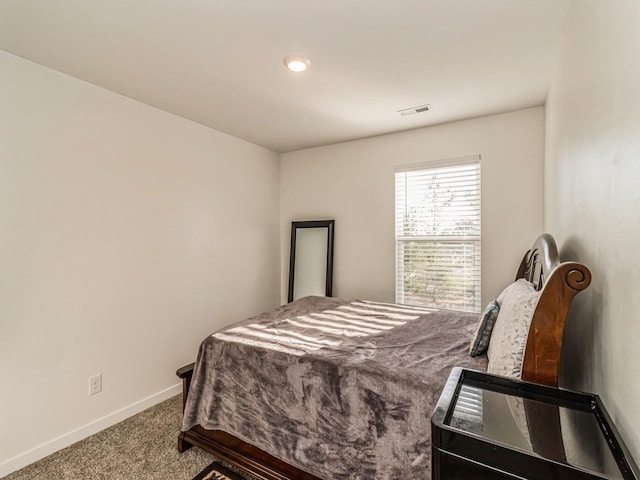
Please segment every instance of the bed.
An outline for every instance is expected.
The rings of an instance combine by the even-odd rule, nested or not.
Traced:
[[[267,480],[310,479],[430,478],[430,417],[452,366],[483,370],[548,385],[557,385],[565,321],[573,297],[590,284],[590,272],[582,263],[559,261],[554,239],[546,233],[538,238],[521,262],[515,280],[484,312],[479,323],[477,314],[359,300],[349,301],[325,297],[307,297],[222,329],[203,340],[195,363],[177,370],[183,381],[183,426],[177,443],[180,453],[193,446],[203,448],[221,460],[254,477]]]

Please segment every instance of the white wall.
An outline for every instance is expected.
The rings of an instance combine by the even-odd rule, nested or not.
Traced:
[[[279,301],[279,227],[278,208],[279,158],[277,154],[10,55],[0,51],[0,359],[2,386],[0,397],[0,476],[177,392],[175,369],[194,360],[198,344],[207,334],[222,325],[276,306]],[[100,372],[103,376],[103,393],[88,397],[88,376]]]
[[[546,114],[545,189],[545,227],[555,234],[561,246],[561,257],[583,261],[593,273],[592,286],[576,297],[566,334],[567,338],[562,367],[564,385],[600,394],[619,429],[633,451],[636,460],[640,460],[640,381],[640,196],[640,64],[638,50],[640,43],[640,3],[636,0],[581,0],[573,2],[567,21],[563,50],[548,94]]]
[[[540,107],[511,113],[491,116],[395,134],[282,154],[280,204],[283,301],[287,290],[290,231],[291,220],[335,219],[334,296],[394,302],[394,166],[474,155],[481,155],[482,233],[482,300],[485,305],[513,279],[522,256],[543,229],[543,179],[544,109]]]

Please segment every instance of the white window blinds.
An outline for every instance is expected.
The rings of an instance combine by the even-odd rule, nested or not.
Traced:
[[[419,168],[412,167],[396,169],[395,176],[396,222],[396,302],[475,312],[480,312],[481,261],[480,263],[480,158],[474,157],[459,163]]]

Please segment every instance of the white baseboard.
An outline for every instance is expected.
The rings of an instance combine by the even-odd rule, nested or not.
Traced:
[[[182,384],[177,384],[107,415],[69,432],[46,442],[0,463],[0,478],[5,476],[68,446],[124,420],[180,393],[182,389]]]

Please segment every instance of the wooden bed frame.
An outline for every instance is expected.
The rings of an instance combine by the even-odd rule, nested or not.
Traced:
[[[560,263],[555,242],[551,235],[543,234],[536,241],[533,246],[524,256],[515,279],[525,278],[541,292],[534,314],[529,332],[523,363],[522,380],[553,386],[557,386],[565,323],[573,297],[580,291],[588,287],[592,277],[586,266],[573,262]],[[317,477],[290,465],[263,451],[225,432],[207,430],[198,425],[187,431],[179,434],[178,449],[181,453],[194,446],[200,447],[226,463],[260,480],[284,480],[288,479],[311,480],[322,480]],[[183,381],[183,409],[186,402],[192,377],[194,363],[178,369],[177,374]]]

